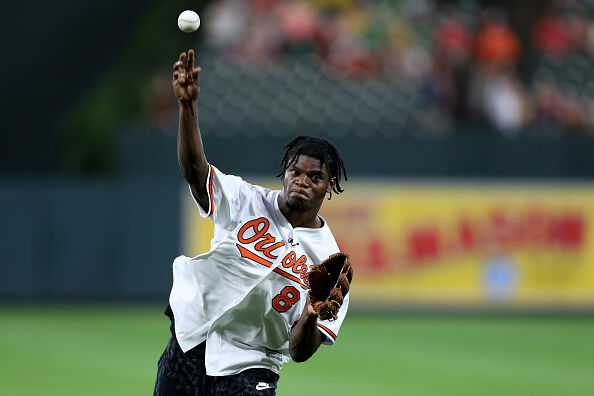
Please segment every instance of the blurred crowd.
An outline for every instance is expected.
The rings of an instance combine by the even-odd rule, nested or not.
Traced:
[[[419,120],[429,132],[454,133],[469,124],[484,124],[506,136],[512,137],[521,134],[594,134],[594,0],[563,0],[543,1],[529,16],[528,20],[510,18],[506,11],[475,0],[444,1],[430,0],[221,0],[215,2],[203,13],[206,54],[214,54],[219,61],[236,68],[257,68],[270,63],[280,65],[308,64],[340,81],[356,81],[403,82],[414,101]],[[510,21],[519,21],[530,26],[514,26]],[[519,36],[520,27],[529,34]]]

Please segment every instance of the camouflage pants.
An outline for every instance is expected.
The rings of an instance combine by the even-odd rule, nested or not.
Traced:
[[[174,336],[172,336],[158,363],[158,369],[154,392],[154,396],[193,395],[275,395],[276,386],[279,376],[270,370],[258,368],[246,370],[236,375],[217,377],[206,375],[205,366],[205,342],[185,353],[181,349]]]

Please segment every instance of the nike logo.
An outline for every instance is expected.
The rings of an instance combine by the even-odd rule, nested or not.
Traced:
[[[263,382],[259,382],[256,386],[256,390],[274,389],[274,386],[271,385],[267,383]]]

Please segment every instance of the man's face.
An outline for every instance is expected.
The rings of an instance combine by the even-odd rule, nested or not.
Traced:
[[[294,162],[287,167],[284,176],[282,195],[287,207],[294,211],[301,212],[305,212],[317,207],[319,209],[327,192],[331,192],[335,182],[334,178],[330,179],[328,172],[320,160],[307,155],[299,155]]]

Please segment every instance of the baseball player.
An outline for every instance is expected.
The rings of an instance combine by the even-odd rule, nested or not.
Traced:
[[[343,191],[340,185],[341,176],[347,177],[343,162],[336,148],[326,140],[309,136],[298,136],[286,146],[281,163],[282,190],[275,191],[250,184],[238,177],[225,174],[207,162],[198,125],[197,104],[200,87],[198,76],[200,68],[194,68],[194,51],[189,49],[187,56],[183,52],[173,67],[173,87],[178,100],[180,112],[178,143],[179,164],[201,216],[214,222],[215,226],[210,252],[192,258],[181,256],[173,261],[173,284],[166,313],[171,319],[172,337],[159,361],[154,395],[198,394],[203,395],[274,395],[281,366],[291,359],[300,363],[313,355],[321,344],[334,344],[347,311],[350,298],[346,292],[335,320],[322,320],[310,302],[308,275],[311,266],[340,251],[327,223],[317,214],[325,198]]]

